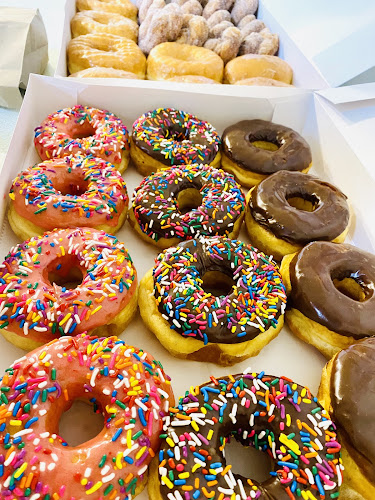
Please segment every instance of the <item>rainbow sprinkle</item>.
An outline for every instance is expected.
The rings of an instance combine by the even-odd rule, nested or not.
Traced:
[[[91,330],[104,323],[109,323],[126,304],[130,294],[136,289],[137,283],[136,272],[125,246],[114,237],[102,231],[84,228],[53,231],[27,241],[12,248],[0,267],[0,329],[5,328],[22,336],[30,336],[40,342],[47,342],[60,335],[74,335]],[[72,267],[79,267],[83,274],[82,283],[72,290],[48,282],[48,271],[62,276],[66,275]]]
[[[336,429],[329,416],[306,387],[301,386],[285,377],[275,377],[246,371],[242,374],[217,379],[213,376],[208,384],[189,389],[164,419],[163,432],[160,437],[164,439],[159,456],[159,475],[162,497],[171,500],[194,500],[205,498],[218,500],[235,499],[285,498],[310,500],[338,498],[342,477],[341,445],[337,441]],[[225,448],[232,436],[241,443],[267,453],[273,462],[273,469],[270,473],[270,480],[261,484],[233,473],[225,458]]]
[[[162,365],[146,352],[128,345],[115,337],[97,339],[83,335],[76,337],[66,337],[42,347],[16,361],[0,380],[1,403],[0,408],[0,487],[2,499],[38,500],[77,500],[85,498],[117,500],[130,500],[145,476],[150,461],[159,448],[160,440],[161,419],[168,411],[171,395],[170,378],[164,373]],[[97,438],[95,444],[91,441],[71,448],[52,428],[58,428],[58,416],[61,411],[66,411],[77,397],[87,398],[104,417],[104,432]]]
[[[202,238],[198,240],[189,240],[166,250],[157,257],[153,273],[155,299],[163,318],[170,324],[170,328],[185,337],[192,337],[205,342],[237,343],[250,340],[271,327],[276,328],[278,317],[284,313],[286,302],[285,288],[277,265],[263,253],[242,242],[222,237]],[[202,277],[207,270],[220,270],[234,279],[231,294],[224,296],[216,296],[204,291]]]
[[[134,122],[132,138],[136,146],[145,151],[154,158],[166,165],[175,165],[201,163],[208,164],[214,160],[218,152],[221,140],[219,135],[211,124],[183,111],[170,108],[159,108],[144,114]]]
[[[20,214],[45,229],[50,229],[75,225],[90,227],[101,224],[117,225],[121,213],[128,206],[128,198],[125,182],[115,167],[108,162],[90,155],[85,157],[78,155],[47,161],[33,166],[20,173],[13,181],[9,195],[15,203],[15,209],[21,207]],[[82,188],[83,193],[77,194],[63,194],[58,190],[63,188],[67,188],[74,192]],[[23,203],[18,202],[17,197],[22,197]]]
[[[143,180],[133,194],[132,205],[134,215],[142,231],[157,242],[161,238],[179,238],[183,240],[193,238],[199,235],[228,235],[233,231],[235,222],[240,218],[245,209],[246,203],[244,194],[232,175],[228,174],[221,170],[205,165],[191,165],[183,167],[173,167],[161,170]],[[179,213],[178,194],[185,189],[196,189],[203,199],[200,206],[184,214]]]
[[[41,125],[35,129],[34,143],[38,153],[42,160],[47,160],[58,157],[62,157],[79,154],[91,154],[96,157],[100,157],[116,166],[122,162],[122,152],[130,149],[128,132],[121,119],[108,111],[80,105],[76,105],[70,108],[65,108],[57,111],[48,116]]]

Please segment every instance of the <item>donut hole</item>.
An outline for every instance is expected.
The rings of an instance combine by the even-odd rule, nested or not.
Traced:
[[[250,478],[254,481],[261,483],[267,481],[270,477],[270,472],[273,468],[271,459],[268,454],[251,446],[245,446],[235,439],[228,437],[230,438],[226,438],[225,452],[224,452],[226,463],[232,465],[231,471],[235,475],[239,475],[245,478]]]
[[[73,132],[71,136],[74,139],[81,139],[95,135],[96,131],[89,121],[85,121],[76,128]]]
[[[341,293],[355,301],[359,302],[363,302],[370,298],[373,292],[373,291],[368,289],[368,288],[359,277],[355,272],[351,275],[340,278],[333,278],[332,280],[335,287]]]
[[[320,201],[318,197],[312,194],[302,194],[294,193],[296,194],[291,194],[286,197],[286,199],[289,205],[298,210],[310,212],[314,211],[319,207]]]
[[[59,427],[58,434],[66,441],[67,445],[72,447],[80,445],[96,437],[102,430],[104,426],[104,418],[101,410],[94,397],[91,400],[81,399],[74,400],[70,408],[62,414],[59,423]]]
[[[186,131],[184,129],[177,127],[169,127],[171,128],[166,128],[164,131],[164,135],[165,139],[167,139],[171,140],[171,139],[176,142],[181,142],[187,139]]]
[[[202,287],[204,291],[218,297],[224,296],[228,296],[232,291],[232,290],[235,285],[233,278],[225,273],[220,271],[215,271],[209,270],[204,273],[202,280]]]
[[[184,214],[190,212],[190,211],[198,208],[202,203],[202,196],[199,190],[195,188],[189,188],[183,190],[178,193],[177,198],[177,207],[180,214]]]
[[[276,151],[278,150],[280,146],[277,143],[269,141],[261,140],[257,140],[253,141],[250,141],[251,145],[256,148],[265,150],[270,151]]]
[[[51,285],[56,285],[63,289],[74,289],[82,283],[84,276],[82,269],[76,256],[66,255],[65,256],[54,260],[49,264],[45,270],[45,276]]]
[[[81,179],[83,180],[81,180],[77,182],[73,182],[65,183],[59,187],[58,191],[61,192],[62,195],[81,196],[87,191],[88,187],[88,182]]]

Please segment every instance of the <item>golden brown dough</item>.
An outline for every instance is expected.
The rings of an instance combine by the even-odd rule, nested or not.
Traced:
[[[174,42],[178,37],[182,28],[184,15],[180,7],[176,3],[171,3],[162,8],[154,9],[150,8],[145,19],[141,25],[139,31],[139,47],[145,54],[149,54],[153,48],[165,42]]]
[[[68,77],[79,78],[117,78],[132,79],[136,79],[140,78],[135,74],[130,72],[115,69],[111,68],[99,67],[92,67],[94,68],[89,68],[72,74]]]
[[[224,82],[232,84],[239,80],[256,77],[263,77],[278,80],[288,84],[292,83],[293,72],[288,63],[276,56],[251,54],[247,54],[235,58],[226,65],[224,78]]]
[[[99,12],[91,10],[76,13],[71,22],[72,37],[74,38],[81,35],[88,34],[102,33],[125,37],[137,42],[138,36],[138,26],[136,22],[119,14],[106,12]]]
[[[184,19],[182,30],[179,37],[177,38],[176,42],[190,45],[199,46],[199,47],[203,46],[207,39],[208,38],[209,30],[207,22],[202,16],[197,15],[185,14]]]
[[[137,14],[138,8],[129,0],[77,0],[76,5],[77,11],[89,10],[110,12],[115,13],[121,14],[125,17],[129,18],[136,22],[137,20]]]

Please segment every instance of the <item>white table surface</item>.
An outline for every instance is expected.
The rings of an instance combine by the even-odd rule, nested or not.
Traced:
[[[49,61],[44,75],[53,76],[58,59],[63,30],[63,22],[64,16],[65,0],[0,0],[0,6],[38,8],[42,16],[45,26],[47,34],[49,47],[48,48]],[[18,116],[19,110],[12,110],[0,107],[0,170],[3,164],[16,123]]]

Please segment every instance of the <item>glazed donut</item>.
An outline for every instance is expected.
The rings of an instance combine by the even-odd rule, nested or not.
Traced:
[[[138,26],[136,22],[119,14],[107,12],[100,12],[92,10],[77,12],[71,22],[71,29],[73,38],[81,35],[99,33],[110,34],[127,38],[137,42],[138,36]]]
[[[244,120],[228,127],[224,131],[222,138],[222,168],[233,174],[242,185],[249,187],[254,186],[271,174],[283,170],[308,172],[312,164],[312,157],[310,147],[300,134],[285,126],[262,120]]]
[[[342,458],[345,471],[342,492],[342,498],[356,498],[355,493],[366,499],[375,498],[375,444],[372,438],[375,431],[375,392],[374,388],[375,372],[375,338],[367,338],[341,351],[332,358],[323,370],[321,383],[318,395],[319,400],[323,406],[329,410],[336,424],[342,447]]]
[[[112,68],[98,67],[92,67],[69,75],[69,77],[78,78],[117,78],[134,79],[138,79],[137,75],[133,73]]]
[[[338,352],[366,337],[375,336],[375,256],[350,245],[325,242],[313,242],[304,247],[300,252],[283,257],[281,271],[290,300],[290,309],[286,314],[287,324],[296,336],[313,345],[329,359]]]
[[[138,10],[136,6],[129,0],[76,0],[76,5],[77,11],[82,11],[91,10],[95,11],[104,12],[116,13],[131,19],[135,22],[137,22],[137,14]]]
[[[122,173],[127,167],[129,162],[129,152],[130,146],[128,132],[121,119],[108,111],[80,105],[76,105],[70,108],[61,109],[47,117],[40,126],[35,129],[34,143],[39,156],[43,161],[77,154],[92,155],[103,159],[112,164]]]
[[[246,227],[252,244],[267,254],[272,256],[280,261],[284,256],[298,251],[309,242],[320,240],[341,243],[345,240],[349,227],[350,212],[346,197],[342,192],[332,185],[307,174],[282,170],[269,176],[251,190],[245,218]]]
[[[212,377],[210,381],[198,387],[191,387],[163,420],[163,441],[158,457],[151,463],[148,490],[150,500],[189,498],[183,494],[188,491],[190,498],[233,499],[319,499],[338,498],[342,477],[341,446],[337,440],[336,429],[328,414],[319,404],[308,388],[300,385],[285,377],[277,377],[260,373],[246,373],[218,378]],[[227,462],[225,446],[234,438],[245,446],[251,446],[268,454],[272,464],[269,479],[261,483],[232,472],[232,464]]]
[[[113,236],[94,229],[84,228],[56,230],[31,239],[12,248],[0,267],[0,329],[5,338],[17,346],[29,351],[60,336],[76,334],[88,331],[102,335],[117,334],[122,332],[135,314],[137,307],[137,275],[131,259],[123,244]],[[69,289],[68,283],[81,282],[74,288]]]
[[[147,78],[150,80],[167,80],[175,76],[194,75],[201,76],[212,79],[221,84],[223,78],[224,64],[220,56],[208,49],[174,42],[165,42],[153,48],[150,53],[147,60]]]
[[[292,84],[293,72],[290,66],[283,60],[276,56],[271,55],[245,54],[229,61],[225,68],[224,77],[224,83],[234,84],[236,81],[256,77],[263,77],[281,81],[288,84]]]
[[[267,86],[288,87],[292,87],[294,86],[280,81],[269,78],[259,77],[254,77],[252,78],[246,78],[242,80],[235,81],[234,84],[237,85],[258,86]]]
[[[193,75],[184,75],[182,76],[176,76],[168,79],[167,81],[170,81],[184,83],[205,84],[220,84],[220,82],[201,76]]]
[[[80,156],[59,158],[35,165],[22,172],[14,179],[9,193],[10,199],[8,218],[13,230],[22,241],[55,228],[77,227],[84,226],[101,230],[113,234],[119,230],[126,219],[128,204],[128,197],[125,183],[119,172],[109,163],[101,159],[90,156]]]
[[[219,149],[220,137],[211,124],[183,111],[170,108],[160,108],[144,114],[133,123],[131,157],[140,173],[145,176],[165,167],[197,163],[208,164],[215,167],[220,165],[221,155]]]
[[[0,381],[2,398],[0,409],[1,415],[0,438],[1,469],[0,486],[2,500],[21,499],[77,499],[132,498],[142,491],[147,481],[149,462],[159,448],[161,440],[159,436],[163,417],[174,400],[169,378],[164,372],[159,362],[146,352],[128,345],[116,337],[104,338],[90,337],[84,334],[77,337],[66,337],[39,348],[16,361],[7,371]],[[104,427],[96,437],[73,448],[59,434],[59,421],[62,414],[69,409],[77,398],[92,401],[104,418]]]
[[[233,239],[237,237],[241,226],[245,211],[245,197],[241,189],[232,176],[227,174],[223,171],[206,165],[189,165],[184,167],[172,167],[159,171],[144,179],[136,189],[133,195],[131,209],[129,213],[129,221],[136,231],[144,240],[164,249],[176,245],[182,240],[194,238],[200,235],[212,236],[217,235],[226,236]]]
[[[69,73],[75,73],[85,69],[98,66],[111,68],[131,72],[137,75],[139,79],[145,79],[146,63],[146,58],[135,42],[126,38],[114,35],[97,33],[82,35],[72,39],[69,43],[68,48],[68,67]]]
[[[286,303],[285,289],[277,265],[265,255],[252,247],[241,242],[222,237],[203,238],[181,242],[178,246],[167,249],[157,257],[155,267],[146,274],[140,283],[139,298],[140,313],[145,324],[174,356],[181,358],[211,362],[225,366],[233,364],[258,354],[262,348],[278,335],[283,325],[283,316]]]

